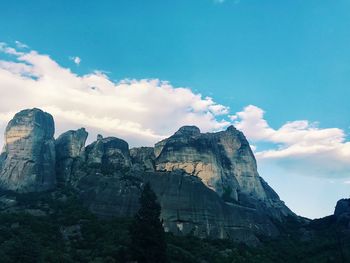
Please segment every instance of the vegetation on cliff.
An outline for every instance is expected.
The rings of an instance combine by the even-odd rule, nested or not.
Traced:
[[[66,189],[60,191],[30,194],[15,194],[8,192],[1,194],[1,198],[17,201],[16,206],[11,208],[2,208],[0,215],[0,254],[1,262],[124,262],[132,261],[132,251],[135,247],[135,243],[131,240],[137,236],[130,233],[131,226],[135,226],[132,218],[124,218],[105,220],[98,218],[87,210],[75,196],[73,191]],[[182,236],[176,236],[170,233],[165,234],[167,248],[163,247],[165,253],[170,262],[193,263],[206,262],[211,263],[262,262],[271,263],[281,262],[286,263],[305,262],[350,262],[350,237],[348,233],[346,222],[337,222],[333,215],[325,218],[301,225],[292,219],[284,224],[279,226],[282,234],[278,238],[272,239],[261,237],[262,243],[256,247],[249,247],[241,243],[235,243],[228,240],[200,239],[192,235]],[[163,238],[161,234],[152,236],[153,239],[158,237],[161,244]],[[159,212],[155,211],[154,216]]]

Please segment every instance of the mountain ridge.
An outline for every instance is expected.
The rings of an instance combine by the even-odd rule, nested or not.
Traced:
[[[157,195],[162,208],[162,219],[165,230],[180,235],[191,233],[199,237],[228,238],[253,245],[259,243],[259,235],[275,236],[280,233],[274,221],[282,222],[289,217],[298,218],[279,198],[272,188],[259,176],[254,155],[243,133],[230,126],[224,131],[213,133],[201,133],[196,126],[183,126],[175,134],[151,147],[142,147],[129,149],[128,143],[120,138],[98,136],[97,140],[85,146],[88,134],[84,128],[74,131],[70,130],[60,135],[55,141],[53,137],[54,125],[53,116],[35,108],[18,112],[7,126],[5,134],[6,143],[0,161],[0,184],[3,189],[24,193],[30,192],[53,191],[60,187],[72,187],[77,193],[80,199],[89,210],[99,216],[107,218],[132,216],[138,210],[138,199],[141,187],[148,180]],[[30,169],[17,169],[29,165]]]

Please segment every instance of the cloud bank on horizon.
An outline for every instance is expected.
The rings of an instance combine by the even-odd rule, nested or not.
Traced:
[[[91,134],[103,133],[107,135],[112,135],[127,139],[133,145],[151,145],[176,131],[181,126],[191,124],[197,125],[204,131],[220,130],[230,124],[225,118],[229,108],[214,102],[212,98],[193,93],[190,89],[181,87],[173,87],[170,83],[156,79],[145,79],[141,80],[127,79],[118,82],[112,81],[104,72],[98,71],[80,76],[61,66],[49,56],[25,48],[22,43],[15,48],[9,46],[5,43],[0,43],[0,52],[6,55],[5,59],[0,60],[0,80],[1,86],[0,121],[4,127],[16,112],[22,109],[35,107],[40,108],[54,115],[57,130],[56,136],[65,131],[73,128],[86,127]],[[79,64],[81,60],[76,61],[77,57],[73,57],[74,64]]]
[[[54,115],[56,126],[56,136],[67,130],[86,127],[90,134],[90,141],[99,133],[109,136],[113,135],[127,140],[132,146],[151,145],[174,132],[183,125],[196,125],[204,132],[221,130],[232,124],[244,132],[250,142],[257,146],[255,152],[259,162],[267,162],[306,175],[340,178],[350,177],[350,142],[346,141],[346,133],[340,128],[319,128],[317,123],[311,123],[306,120],[287,122],[281,127],[277,129],[272,128],[264,118],[264,110],[252,104],[232,115],[228,107],[217,103],[211,97],[204,97],[188,88],[172,86],[169,82],[156,79],[145,79],[141,80],[127,79],[116,82],[99,70],[83,75],[74,74],[71,69],[63,67],[47,55],[41,54],[16,40],[16,49],[4,43],[0,43],[0,52],[5,56],[0,61],[0,89],[1,93],[0,114],[0,132],[3,134],[6,125],[16,112],[25,108],[40,108]],[[71,57],[77,66],[82,61],[79,57]],[[261,143],[268,143],[268,149],[259,149]],[[0,136],[0,143],[3,144],[3,136]]]
[[[337,178],[344,177],[350,177],[350,142],[346,140],[346,134],[342,129],[336,128],[319,128],[317,123],[311,123],[306,120],[291,121],[286,123],[277,129],[273,129],[264,118],[264,111],[258,107],[249,104],[243,111],[237,113],[231,117],[236,127],[244,132],[251,142],[256,143],[267,143],[273,146],[266,149],[260,150],[258,146],[255,150],[256,157],[262,162],[272,162],[285,169],[304,175],[313,175],[325,177],[333,177]]]

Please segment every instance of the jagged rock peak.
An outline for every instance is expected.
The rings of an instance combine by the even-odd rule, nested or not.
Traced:
[[[187,135],[192,136],[201,134],[200,133],[200,129],[198,127],[194,126],[184,126],[180,128],[174,135]]]
[[[227,127],[226,130],[227,132],[236,133],[237,134],[238,133],[243,135],[243,133],[239,130],[237,130],[235,126],[231,125]]]
[[[238,130],[232,125],[231,125],[227,127],[226,131],[232,131],[237,132]]]
[[[0,172],[0,183],[3,188],[23,192],[41,191],[51,189],[55,186],[55,148],[53,135],[55,130],[53,118],[50,114],[36,108],[19,111],[8,124],[5,131],[5,146],[2,155],[2,169]]]

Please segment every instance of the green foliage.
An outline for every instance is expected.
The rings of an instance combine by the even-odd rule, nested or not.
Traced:
[[[156,194],[152,190],[149,183],[147,183],[142,190],[140,200],[140,208],[135,217],[130,229],[131,243],[130,249],[133,259],[140,263],[167,263],[166,246],[164,230],[160,218],[161,208],[157,200]]]
[[[141,208],[135,219],[125,218],[104,220],[97,218],[86,209],[72,191],[67,188],[58,192],[30,194],[12,194],[17,201],[20,212],[0,212],[0,262],[9,263],[44,262],[61,263],[84,262],[104,262],[123,263],[131,261],[135,252],[147,253],[147,261],[138,260],[141,262],[166,262],[165,256],[170,263],[198,263],[202,262],[219,263],[239,263],[243,262],[252,263],[309,263],[350,262],[350,238],[348,225],[342,221],[338,221],[332,216],[302,224],[291,217],[283,222],[275,222],[282,234],[278,237],[273,239],[262,236],[258,238],[263,242],[257,247],[250,247],[227,240],[200,239],[191,235],[179,237],[169,233],[164,234],[159,218],[160,208],[156,201],[156,197],[150,188],[146,188],[141,198]],[[28,211],[39,210],[47,213],[43,216],[35,216],[28,213]],[[68,229],[77,229],[71,233]],[[164,252],[159,256],[158,251]],[[136,250],[137,246],[142,248]]]

